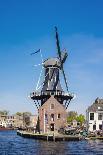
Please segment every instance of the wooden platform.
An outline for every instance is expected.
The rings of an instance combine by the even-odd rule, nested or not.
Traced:
[[[29,138],[41,140],[50,141],[77,141],[81,140],[81,137],[77,136],[62,135],[58,134],[59,135],[55,135],[41,134],[37,134],[31,133],[24,131],[17,131],[17,135],[21,136],[25,138]]]
[[[89,139],[94,140],[98,139],[99,140],[103,140],[103,137],[95,136],[97,137],[89,137]]]

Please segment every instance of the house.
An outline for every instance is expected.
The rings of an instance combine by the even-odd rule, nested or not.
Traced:
[[[103,128],[103,99],[101,99],[97,98],[94,103],[90,106],[88,108],[86,112],[87,127],[88,131],[102,130]]]
[[[15,121],[15,117],[13,115],[9,115],[9,117],[7,114],[6,119],[7,127],[14,127]]]
[[[64,106],[62,105],[64,104],[60,104],[54,97],[55,96],[52,96],[40,107],[39,112],[40,128],[40,130],[44,133],[53,131],[51,132],[58,132],[59,129],[62,128],[66,127],[67,123],[67,113]]]
[[[0,127],[7,127],[6,116],[7,115],[0,115]]]
[[[72,126],[75,127],[77,127],[78,123],[77,120],[74,119],[72,122]]]

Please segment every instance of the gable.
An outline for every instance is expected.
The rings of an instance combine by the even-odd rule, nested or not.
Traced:
[[[57,107],[61,108],[61,109],[65,110],[64,106],[55,99],[54,96],[51,96],[41,107],[41,108],[48,107],[49,105],[49,108],[51,104],[53,104]]]

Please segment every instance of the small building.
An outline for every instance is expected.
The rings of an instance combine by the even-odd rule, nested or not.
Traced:
[[[15,125],[15,119],[14,115],[7,115],[6,118],[7,127],[14,127]]]
[[[77,120],[74,119],[72,122],[72,126],[75,127],[77,127],[78,123]]]
[[[30,127],[36,128],[38,117],[37,115],[31,115],[30,118]]]
[[[52,96],[40,107],[39,112],[40,128],[41,132],[43,132],[44,133],[53,131],[54,132],[59,132],[57,131],[61,128],[65,128],[67,124],[67,113],[65,107],[57,101],[54,97],[55,96]]]
[[[6,115],[5,118],[5,127],[22,127],[23,125],[23,120],[22,116],[14,115]],[[3,116],[2,115],[2,117],[3,117]]]
[[[93,104],[89,107],[88,108],[86,112],[87,127],[88,131],[97,131],[95,130],[99,131],[97,130],[102,130],[103,126],[103,99],[101,99],[97,98]]]
[[[14,123],[14,127],[18,128],[22,128],[23,126],[23,115],[20,115],[20,116],[16,114],[14,116],[15,120]]]
[[[6,116],[7,115],[0,115],[0,127],[7,127]]]

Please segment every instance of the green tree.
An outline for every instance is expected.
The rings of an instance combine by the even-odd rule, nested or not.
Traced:
[[[16,115],[21,116],[24,114],[20,112],[17,112]]]
[[[76,119],[80,124],[81,126],[85,121],[85,116],[81,114],[77,116]]]
[[[69,111],[71,112],[68,112],[67,122],[70,123],[74,120],[75,120],[78,114],[76,113],[78,112],[73,111]]]
[[[31,112],[23,112],[23,115],[27,116],[31,116],[32,115]]]
[[[5,110],[1,111],[0,110],[0,115],[8,115],[9,111]]]

